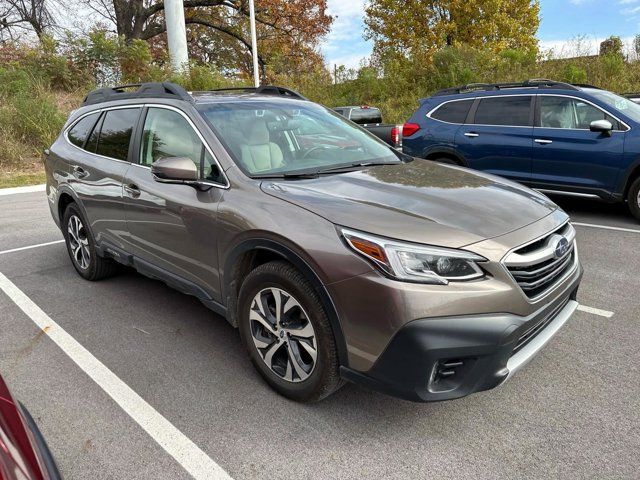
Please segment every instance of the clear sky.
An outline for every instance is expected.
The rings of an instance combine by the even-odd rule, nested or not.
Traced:
[[[612,35],[621,36],[627,45],[640,30],[640,0],[541,0],[541,23],[538,35],[541,48],[545,50],[553,48],[557,55],[571,56],[577,48],[571,40],[579,36],[586,36],[583,46],[592,53],[596,52],[600,41]],[[350,67],[357,67],[362,59],[367,57],[371,52],[371,44],[363,40],[364,25],[363,20],[365,0],[328,0],[330,14],[337,16],[331,32],[321,48],[329,65],[344,64]]]

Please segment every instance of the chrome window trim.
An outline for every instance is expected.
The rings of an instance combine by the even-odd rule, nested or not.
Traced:
[[[450,103],[459,101],[470,100],[474,101],[480,99],[514,97],[535,97],[535,94],[531,93],[527,93],[525,94],[495,95],[491,95],[471,97],[450,100],[442,103],[430,111],[426,116],[432,120],[452,125],[464,125],[482,127],[495,127],[518,128],[533,128],[533,126],[505,125],[477,124],[457,123],[448,122],[436,119],[431,117],[431,114],[444,105]]]
[[[581,101],[590,105],[613,118],[623,125],[628,129],[626,130],[613,130],[613,131],[622,133],[626,133],[632,129],[627,123],[623,121],[615,115],[611,114],[610,112],[594,103],[586,99],[572,95],[562,94],[549,94],[545,93],[543,94],[539,94],[538,97],[559,97],[568,98]],[[583,131],[590,131],[590,129],[575,129],[571,128],[549,127],[540,127],[534,126],[534,128],[545,129],[560,130]]]
[[[168,110],[172,110],[180,114],[194,130],[200,139],[220,170],[225,181],[224,184],[201,180],[200,183],[223,189],[230,189],[230,183],[223,168],[221,166],[217,158],[199,130],[187,115],[180,109],[176,107],[168,105],[151,103],[132,104],[106,107],[96,109],[85,113],[79,117],[64,130],[63,137],[68,145],[79,150],[84,153],[100,158],[130,165],[136,165],[150,170],[150,167],[139,164],[139,157],[135,163],[102,155],[88,151],[72,143],[68,137],[68,132],[80,121],[84,118],[92,114],[113,110],[124,109],[132,109],[136,108],[141,109],[145,107],[154,108],[163,108]]]
[[[589,104],[615,119],[621,124],[625,126],[628,130],[612,130],[616,132],[625,133],[633,129],[628,124],[615,115],[612,114],[607,110],[586,99],[572,95],[540,93],[536,94],[529,93],[525,94],[499,95],[491,95],[471,97],[449,100],[440,104],[427,113],[426,117],[432,120],[446,124],[453,125],[464,125],[500,127],[515,128],[540,128],[556,130],[590,131],[589,129],[569,129],[553,127],[524,126],[504,125],[475,124],[457,123],[443,121],[432,117],[433,113],[446,104],[456,102],[467,100],[475,101],[476,99],[513,97],[524,96],[535,96],[540,97],[544,96],[563,97],[583,101]]]

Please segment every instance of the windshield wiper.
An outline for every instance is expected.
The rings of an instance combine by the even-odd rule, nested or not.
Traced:
[[[298,179],[317,178],[321,175],[325,174],[340,173],[344,173],[352,171],[355,169],[373,166],[392,165],[399,165],[403,162],[358,162],[356,163],[339,165],[327,168],[311,170],[312,171],[272,173],[253,176],[256,179],[270,179],[274,178],[285,179]]]
[[[400,165],[402,162],[357,162],[352,164],[340,165],[336,166],[317,170],[317,174],[332,173],[338,173],[352,171],[353,169],[369,167],[373,166],[394,165]]]

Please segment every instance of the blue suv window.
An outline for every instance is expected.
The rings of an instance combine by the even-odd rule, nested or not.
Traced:
[[[483,125],[510,126],[531,126],[530,116],[531,110],[531,96],[506,96],[504,97],[498,97],[482,98],[475,113],[474,124]]]
[[[540,96],[540,126],[544,128],[579,129],[588,130],[592,122],[598,120],[606,120],[610,122],[615,130],[621,130],[620,125],[618,121],[598,108],[584,101],[574,98],[555,96]]]
[[[465,123],[468,114],[474,101],[474,99],[469,100],[453,101],[443,104],[429,116],[434,119],[450,123],[459,124]]]

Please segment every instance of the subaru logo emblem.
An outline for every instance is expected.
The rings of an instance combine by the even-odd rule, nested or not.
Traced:
[[[560,258],[564,256],[569,250],[570,246],[568,240],[564,237],[560,237],[557,241],[556,245],[555,246],[555,256],[556,258]]]

